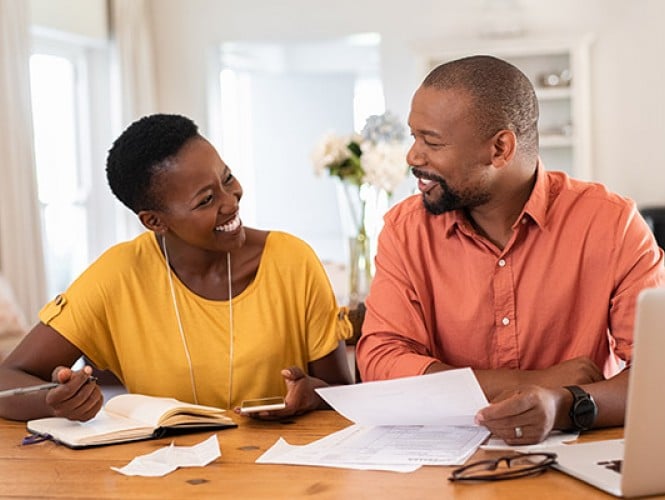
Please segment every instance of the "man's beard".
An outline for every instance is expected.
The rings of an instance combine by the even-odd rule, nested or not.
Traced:
[[[467,190],[463,192],[457,191],[451,188],[443,178],[429,175],[428,178],[437,183],[441,191],[441,195],[435,199],[430,199],[423,194],[423,203],[427,211],[434,215],[439,215],[451,211],[461,209],[469,209],[487,203],[490,198],[489,193],[485,192]],[[413,174],[419,174],[415,169]]]
[[[463,207],[462,199],[457,193],[450,189],[446,182],[443,179],[436,181],[439,185],[442,193],[437,199],[431,200],[423,196],[423,202],[427,211],[434,215],[438,215],[450,211],[456,210]]]

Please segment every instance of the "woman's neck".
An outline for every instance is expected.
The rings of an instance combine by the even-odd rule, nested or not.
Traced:
[[[267,232],[247,229],[247,239],[244,245],[240,248],[231,252],[229,258],[226,252],[212,252],[199,249],[189,246],[182,246],[167,238],[159,243],[163,253],[165,248],[168,255],[169,264],[172,271],[187,288],[198,295],[211,300],[228,300],[228,277],[229,273],[228,260],[231,264],[232,288],[234,297],[246,289],[256,276],[265,244]]]

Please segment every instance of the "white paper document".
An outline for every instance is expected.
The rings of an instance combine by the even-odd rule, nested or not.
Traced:
[[[345,386],[322,388],[316,391],[336,410],[356,424],[312,443],[302,446],[293,446],[281,439],[258,459],[256,463],[271,463],[309,465],[410,472],[422,465],[456,465],[464,463],[488,436],[490,431],[474,424],[474,414],[488,403],[471,369],[461,369],[414,377]]]
[[[273,446],[257,459],[256,463],[265,464],[281,464],[298,465],[321,466],[363,470],[379,470],[401,472],[412,472],[419,468],[421,464],[364,464],[352,462],[353,458],[345,457],[341,460],[335,460],[336,456],[332,454],[338,443],[343,442],[348,434],[354,432],[354,425],[307,445],[298,446],[287,443],[283,438],[279,438]]]
[[[128,464],[122,468],[110,467],[114,470],[128,476],[162,477],[180,467],[198,467],[205,466],[221,456],[217,434],[196,445],[190,446],[175,446],[172,442],[169,446],[161,448],[152,453],[136,457]]]
[[[536,452],[542,449],[563,444],[576,440],[579,436],[579,432],[572,432],[552,431],[545,440],[539,443],[531,445],[509,445],[499,438],[494,437],[489,439],[487,443],[481,446],[482,449],[487,450],[509,450],[523,452]]]
[[[486,429],[477,427],[435,426],[380,426],[364,427],[356,424],[309,445],[299,446],[290,445],[281,439],[257,460],[257,463],[272,463],[329,466],[359,469],[388,470],[407,472],[415,470],[422,465],[455,465],[464,463],[468,458],[487,437],[489,433]]]
[[[475,425],[474,418],[478,410],[487,406],[488,402],[475,376],[470,368],[464,368],[439,372],[425,375],[351,385],[319,388],[315,391],[338,412],[357,424],[368,426],[385,425]]]

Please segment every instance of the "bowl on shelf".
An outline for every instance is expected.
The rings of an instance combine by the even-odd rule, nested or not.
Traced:
[[[541,87],[545,88],[558,87],[566,87],[570,86],[572,79],[571,73],[569,69],[564,69],[560,71],[553,71],[545,73],[538,74],[538,83]]]

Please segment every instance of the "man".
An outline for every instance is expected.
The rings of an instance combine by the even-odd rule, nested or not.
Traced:
[[[538,155],[538,103],[530,80],[510,63],[488,56],[475,56],[440,65],[429,74],[413,97],[409,123],[415,142],[406,156],[422,194],[399,203],[386,216],[376,259],[376,274],[366,303],[367,311],[356,355],[363,380],[387,379],[471,366],[491,404],[479,412],[476,420],[511,445],[541,442],[551,430],[619,425],[623,423],[629,369],[620,371],[621,360],[630,367],[635,303],[640,290],[665,284],[663,254],[632,202],[608,191],[601,185],[574,180],[561,172],[547,172]]]

